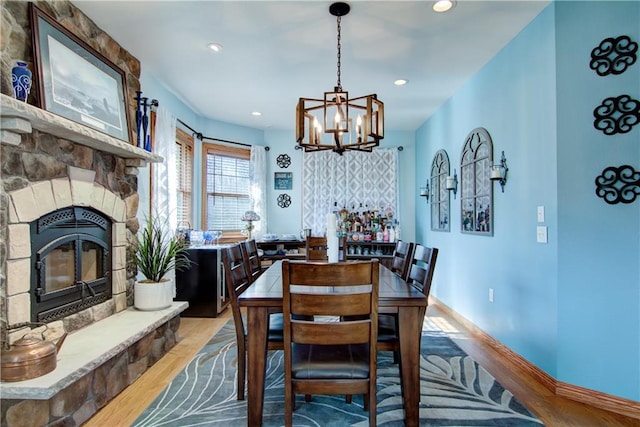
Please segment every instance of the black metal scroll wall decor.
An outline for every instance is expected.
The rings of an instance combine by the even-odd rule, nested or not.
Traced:
[[[603,100],[601,104],[594,109],[594,127],[606,135],[623,134],[631,131],[634,126],[640,123],[640,102],[628,95],[624,94],[616,97],[610,97]],[[599,76],[618,75],[623,73],[637,61],[638,44],[625,35],[605,38],[591,53],[590,68],[595,71]]]
[[[611,37],[602,40],[598,47],[592,50],[591,55],[590,68],[595,71],[598,75],[603,76],[611,74],[622,74],[630,66],[634,64],[637,58],[638,44],[625,35],[623,35],[615,38]]]
[[[598,106],[594,109],[594,127],[607,135],[621,134],[630,132],[634,126],[640,123],[640,101],[632,98],[628,95],[619,95],[621,96],[607,98]]]
[[[280,194],[277,199],[278,206],[282,208],[286,208],[290,206],[291,202],[291,198],[288,194],[284,193],[286,194]]]
[[[603,170],[601,175],[597,177],[595,181],[596,187],[596,192],[597,196],[603,198],[607,203],[612,204],[622,203],[627,204],[634,202],[637,197],[640,197],[640,171],[635,171],[633,167],[628,165],[624,165],[619,167],[608,167]]]
[[[289,155],[285,154],[281,154],[277,157],[276,161],[279,167],[282,168],[288,168],[291,164],[291,159]]]
[[[632,131],[633,127],[640,122],[640,102],[628,95],[624,94],[616,97],[610,97],[603,100],[601,104],[594,109],[594,127],[607,135],[623,134]],[[591,53],[590,68],[600,76],[618,75],[623,73],[637,61],[638,43],[632,41],[630,37],[623,35],[615,38],[611,37],[604,39]],[[617,166],[607,166],[595,180],[596,188],[596,195],[609,204],[632,203],[640,196],[640,171],[636,171],[631,165]]]

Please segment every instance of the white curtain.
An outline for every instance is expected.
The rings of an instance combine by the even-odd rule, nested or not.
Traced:
[[[260,216],[261,220],[254,223],[255,228],[252,233],[252,237],[258,240],[265,234],[267,227],[266,194],[266,181],[267,181],[265,148],[261,146],[252,146],[250,157],[250,193],[252,210]]]
[[[151,209],[152,215],[157,216],[165,221],[166,226],[165,233],[174,233],[177,227],[177,174],[176,137],[176,116],[163,107],[158,106],[155,127],[154,152],[164,158],[163,163],[154,163],[152,178],[152,204]],[[168,274],[168,278],[174,279],[174,272],[172,271]]]
[[[312,235],[323,235],[326,230],[328,214],[336,207],[341,210],[344,206],[351,211],[354,207],[357,211],[374,210],[385,212],[388,208],[392,210],[395,218],[399,218],[397,172],[398,162],[397,149],[377,149],[370,153],[353,151],[346,152],[341,156],[331,151],[303,153],[303,228],[312,228]]]

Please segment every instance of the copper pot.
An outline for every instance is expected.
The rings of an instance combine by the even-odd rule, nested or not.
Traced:
[[[67,335],[66,331],[55,343],[44,339],[44,333],[41,340],[29,333],[19,339],[7,350],[3,350],[0,359],[0,380],[9,382],[16,381],[21,381],[38,377],[46,374],[54,370],[57,364],[57,355]]]

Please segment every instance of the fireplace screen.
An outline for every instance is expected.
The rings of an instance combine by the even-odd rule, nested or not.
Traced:
[[[111,298],[111,281],[110,277],[111,261],[109,248],[111,241],[111,223],[108,218],[90,209],[78,207],[72,207],[56,211],[31,223],[33,269],[32,274],[31,311],[31,321],[48,322],[70,315],[107,300]]]

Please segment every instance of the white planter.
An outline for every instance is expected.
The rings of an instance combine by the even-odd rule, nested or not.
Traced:
[[[167,308],[172,305],[173,297],[173,280],[167,279],[160,282],[154,282],[136,281],[134,285],[134,307],[139,310],[148,311],[159,310]]]

